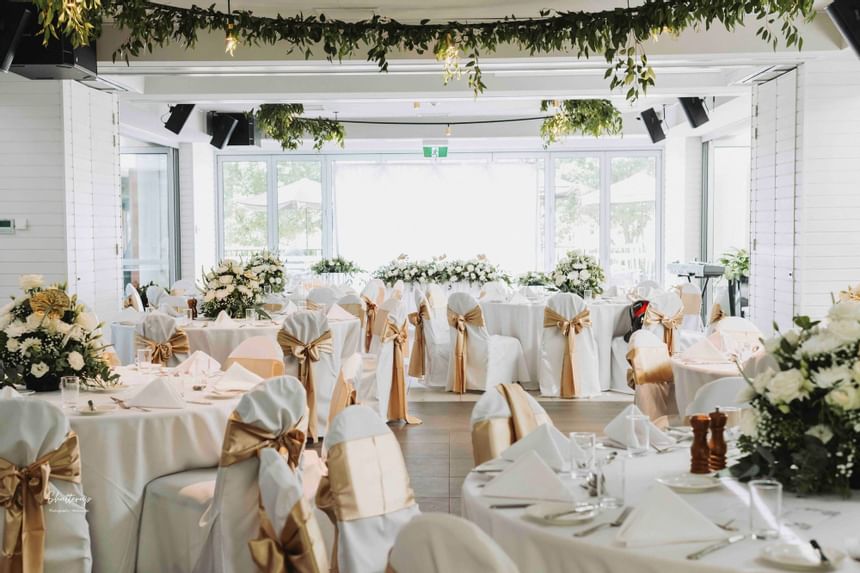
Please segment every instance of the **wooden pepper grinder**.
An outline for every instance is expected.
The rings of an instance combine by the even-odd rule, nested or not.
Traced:
[[[716,408],[716,410],[709,415],[710,422],[709,461],[709,469],[712,471],[719,471],[726,467],[726,461],[727,445],[725,439],[724,433],[727,420],[727,415]]]
[[[192,319],[197,319],[198,315],[197,306],[197,298],[192,297],[187,300],[187,305],[191,310],[192,315]]]
[[[707,439],[710,420],[709,415],[700,414],[691,417],[690,422],[693,429],[693,441],[691,447],[691,467],[690,472],[694,474],[705,474],[710,473],[709,462],[709,456],[710,452]]]

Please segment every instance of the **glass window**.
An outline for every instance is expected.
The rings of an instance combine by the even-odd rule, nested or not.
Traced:
[[[750,175],[750,148],[742,146],[734,147],[713,146],[713,155],[712,180],[709,188],[710,220],[708,227],[711,233],[710,260],[717,260],[721,254],[737,249],[748,249],[749,239],[749,197]]]
[[[223,218],[224,256],[228,258],[238,258],[269,247],[268,237],[267,220],[268,203],[267,196],[267,162],[263,160],[229,160],[222,163],[223,183]]]
[[[313,161],[279,161],[277,163],[277,192],[278,250],[281,256],[286,258],[290,263],[302,263],[298,266],[307,266],[322,257],[322,204],[321,163]]]
[[[657,277],[657,252],[656,204],[657,194],[656,160],[654,156],[610,157],[610,231],[609,274],[612,280],[617,283],[636,282]]]
[[[601,174],[599,157],[566,157],[555,160],[555,262],[563,258],[568,251],[576,249],[598,258],[600,257],[600,236]]]

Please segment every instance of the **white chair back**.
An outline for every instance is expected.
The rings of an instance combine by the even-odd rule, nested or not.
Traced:
[[[483,302],[503,302],[507,301],[511,294],[511,290],[509,286],[502,281],[492,281],[483,285],[480,291],[479,299]]]
[[[405,284],[403,280],[397,280],[394,284],[388,294],[389,297],[395,298],[399,300],[402,299],[406,289]]]
[[[176,333],[177,327],[177,323],[176,318],[162,312],[158,311],[147,313],[144,317],[144,319],[135,326],[136,333],[157,343],[162,343],[167,341]],[[175,366],[188,357],[188,354],[181,354],[173,353],[165,365],[170,366]]]
[[[656,281],[650,280],[640,281],[634,288],[633,291],[637,299],[641,299],[650,300],[651,297],[657,296],[662,293],[662,287]]]
[[[574,337],[574,354],[572,364],[576,397],[586,397],[601,393],[598,370],[599,359],[592,326],[586,326],[576,335],[572,327],[569,335]],[[545,396],[560,396],[564,360],[568,350],[568,339],[557,326],[542,328],[541,341],[541,357],[539,379],[541,394]],[[588,308],[585,302],[579,295],[572,293],[559,293],[548,299],[546,306],[553,311],[567,320],[573,319]]]
[[[428,284],[425,290],[425,295],[428,299],[432,308],[440,309],[440,308],[444,310],[447,306],[448,295],[446,290],[438,284]]]
[[[277,344],[276,340],[268,336],[254,336],[244,340],[230,352],[229,358],[254,358],[283,360],[284,355],[281,347]]]
[[[193,279],[179,279],[172,285],[171,290],[171,294],[176,295],[193,295],[197,292],[197,288]]]
[[[185,316],[185,311],[189,308],[187,302],[187,298],[183,296],[169,295],[162,295],[159,300],[158,307],[160,311],[170,315],[170,316],[181,317]]]
[[[130,283],[126,285],[125,291],[126,297],[129,303],[130,303],[130,307],[139,312],[144,312],[144,308],[141,297],[138,291],[133,284]]]
[[[149,306],[157,308],[161,297],[166,294],[165,290],[161,287],[156,285],[152,285],[146,288],[146,294]]]
[[[749,384],[741,377],[725,377],[709,382],[698,389],[692,402],[687,405],[685,414],[688,416],[696,414],[707,414],[712,412],[717,408],[742,408],[748,406],[748,404],[738,402],[737,398],[739,393]]]
[[[385,322],[391,322],[399,329],[406,320],[405,307],[400,300],[392,298],[388,300],[381,306],[377,315],[377,327],[374,331],[374,337],[371,352],[376,354],[375,369],[368,373],[356,388],[358,402],[366,404],[373,409],[383,420],[387,418],[388,403],[391,390],[392,375],[394,364],[394,351],[393,340],[383,343],[381,335]],[[407,351],[405,357],[409,357]]]
[[[465,367],[466,375],[466,389],[484,389],[484,380],[486,380],[490,357],[490,336],[486,326],[467,323],[465,328],[467,333],[465,346],[467,358]],[[465,315],[479,305],[477,299],[468,292],[455,292],[448,298],[448,309],[459,315]],[[453,389],[455,380],[455,356],[457,332],[456,328],[449,326],[449,332],[451,348],[448,372],[448,390]],[[482,381],[476,385],[475,381]]]
[[[679,284],[676,288],[682,301],[683,317],[681,329],[696,332],[702,332],[704,329],[703,322],[701,317],[702,297],[701,291],[697,285],[687,282]]]
[[[424,384],[432,386],[445,386],[447,380],[450,351],[449,328],[447,322],[445,307],[434,307],[432,301],[419,289],[415,289],[414,296],[416,309],[420,308],[422,304],[426,304],[431,318],[424,320],[425,354],[425,369]]]
[[[633,333],[629,341],[627,358],[631,363],[631,369],[636,370],[634,363],[643,374],[660,380],[645,379],[636,376],[634,403],[654,421],[663,416],[670,416],[678,414],[674,380],[668,349],[662,338],[647,330],[642,329]]]
[[[682,316],[683,307],[681,299],[676,292],[661,292],[649,298],[649,309],[656,311],[668,318],[672,318],[676,316]],[[648,313],[643,324],[643,329],[657,335],[661,340],[665,340],[665,327],[660,323],[648,324]],[[673,348],[669,349],[670,354],[678,349],[678,336],[673,336]],[[675,335],[679,329],[675,327]]]
[[[379,279],[372,279],[367,284],[362,291],[361,295],[380,305],[385,301],[386,289],[384,282]]]
[[[313,303],[328,310],[332,305],[336,303],[339,297],[338,293],[332,287],[317,287],[310,290],[307,297],[308,301]]]
[[[512,414],[509,404],[503,395],[497,390],[493,389],[484,393],[476,402],[470,417],[470,426],[473,426],[479,422],[493,418],[510,418]],[[527,400],[534,414],[537,425],[547,424],[554,425],[548,414],[538,401],[531,396],[527,394]]]

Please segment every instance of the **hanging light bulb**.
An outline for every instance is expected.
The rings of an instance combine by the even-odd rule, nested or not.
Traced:
[[[234,28],[232,21],[228,22],[225,41],[225,52],[231,56],[233,56],[235,51],[239,44],[239,40],[233,28]],[[228,15],[232,15],[230,0],[227,0]]]
[[[448,124],[445,131],[445,136],[447,137],[451,137],[453,133],[453,132],[452,128],[450,124]]]

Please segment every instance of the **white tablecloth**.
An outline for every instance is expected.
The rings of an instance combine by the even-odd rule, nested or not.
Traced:
[[[740,571],[785,571],[770,566],[757,558],[766,542],[747,539],[711,554],[698,561],[687,560],[685,556],[704,547],[710,543],[684,543],[632,549],[624,547],[615,541],[618,529],[606,528],[585,538],[574,538],[571,533],[598,523],[614,519],[620,510],[611,510],[580,526],[545,526],[525,518],[523,509],[489,510],[490,503],[511,503],[517,500],[483,497],[479,485],[492,477],[473,473],[464,481],[462,496],[462,515],[482,528],[508,553],[522,571],[549,573],[637,572],[642,573],[728,573]],[[857,525],[860,521],[860,501],[837,498],[798,498],[786,493],[784,500],[784,522],[791,522],[791,509],[808,508],[839,511],[839,515],[827,518],[821,517],[807,531],[792,525],[783,525],[784,537],[796,536],[804,543],[814,538],[824,545],[843,549],[846,538],[858,536]],[[747,487],[729,479],[727,485],[707,493],[681,494],[684,499],[707,516],[721,524],[733,519],[733,524],[743,530],[748,524]],[[627,478],[626,503],[635,506],[657,476],[687,471],[689,462],[689,451],[683,450],[669,454],[649,456],[627,460]],[[860,563],[846,559],[836,571],[848,573],[860,573]],[[568,480],[571,490],[584,499],[585,491],[575,482]]]
[[[84,416],[68,411],[71,427],[78,435],[81,453],[83,490],[91,500],[87,505],[93,552],[93,571],[108,573],[132,573],[135,569],[139,522],[146,485],[155,478],[190,469],[217,466],[228,416],[238,402],[236,398],[228,400],[213,400],[210,405],[187,404],[183,409],[152,409],[148,412],[120,409],[94,416]],[[133,387],[113,394],[123,397],[134,394],[136,387],[152,378],[123,370],[123,381]],[[108,394],[81,392],[81,404],[91,399],[96,404],[112,403]],[[36,398],[50,401],[59,407],[61,403],[60,392],[35,394]],[[187,392],[186,399],[205,401],[204,392]]]
[[[516,337],[522,345],[531,378],[524,385],[531,388],[536,388],[539,380],[539,370],[543,321],[544,303],[520,304],[481,302],[487,330],[492,334]],[[611,344],[616,325],[628,307],[628,303],[601,302],[590,303],[592,326],[598,351],[599,364],[598,368],[601,390],[610,390],[611,372]]]
[[[725,377],[740,375],[737,366],[733,362],[717,363],[702,363],[688,362],[678,359],[671,360],[674,377],[676,400],[681,417],[685,414],[687,406],[692,402],[698,389],[709,382]]]

